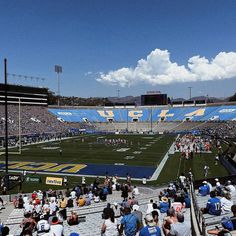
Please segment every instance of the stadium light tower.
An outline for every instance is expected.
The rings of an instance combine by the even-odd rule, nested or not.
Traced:
[[[189,89],[189,98],[191,101],[192,96],[191,93],[192,87],[188,87]]]
[[[5,95],[5,164],[6,180],[5,178],[6,187],[7,191],[9,189],[9,185],[8,168],[8,100],[8,94],[7,77],[7,60],[5,57],[4,62],[4,73],[5,87],[4,91]]]
[[[58,89],[57,93],[58,97],[58,106],[60,106],[60,79],[59,74],[62,73],[62,66],[56,65],[55,66],[55,72],[57,73],[57,77]]]

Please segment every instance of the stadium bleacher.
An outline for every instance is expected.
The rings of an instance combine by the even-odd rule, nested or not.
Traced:
[[[122,108],[106,109],[58,109],[52,108],[48,109],[51,113],[60,118],[68,122],[83,122],[85,118],[90,122],[108,122],[110,119],[116,122],[132,122],[134,119],[141,122],[149,122],[151,121],[156,122],[162,119],[166,121],[183,121],[187,120],[196,121],[227,121],[236,119],[236,106],[228,106],[224,105],[222,106],[200,107],[184,107],[162,108],[149,108],[151,109],[141,107],[133,109]]]

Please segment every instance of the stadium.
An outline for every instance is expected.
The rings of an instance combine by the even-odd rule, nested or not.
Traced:
[[[216,179],[223,184],[228,181],[234,182],[235,170],[235,133],[236,105],[232,103],[215,104],[203,102],[197,102],[177,104],[140,106],[129,105],[84,107],[58,106],[48,104],[48,89],[15,85],[8,85],[7,104],[4,99],[4,85],[1,84],[1,104],[0,108],[1,120],[1,157],[0,166],[2,173],[1,189],[3,194],[1,198],[3,201],[2,212],[7,211],[6,217],[3,221],[4,225],[9,226],[14,234],[19,234],[21,230],[20,225],[24,218],[23,209],[19,209],[19,196],[16,192],[26,193],[30,200],[32,192],[40,195],[39,189],[50,195],[50,191],[58,194],[64,189],[80,189],[80,196],[86,196],[86,192],[95,184],[99,176],[99,182],[98,189],[106,187],[114,190],[104,197],[100,191],[100,202],[80,208],[76,205],[66,208],[66,214],[69,218],[72,210],[76,212],[81,223],[73,227],[64,222],[66,235],[73,231],[77,232],[83,235],[99,235],[102,218],[98,221],[96,229],[87,233],[85,229],[93,227],[91,221],[100,217],[107,202],[119,202],[125,186],[129,186],[129,196],[133,195],[133,185],[138,185],[140,193],[135,197],[138,201],[141,211],[145,214],[147,205],[150,199],[156,199],[161,195],[163,190],[170,191],[174,186],[179,188],[181,183],[188,188],[191,205],[183,210],[188,222],[192,225],[191,235],[204,235],[216,225],[221,226],[221,216],[214,216],[202,213],[201,209],[206,202],[208,196],[198,196],[198,189],[203,180],[214,187]],[[6,107],[7,105],[8,143],[5,143]],[[185,174],[186,181],[182,183],[179,178]],[[231,216],[230,212],[223,212],[223,216]],[[164,214],[160,213],[159,221],[165,218]],[[15,209],[8,206],[13,200]],[[9,148],[6,162],[6,144]],[[114,189],[114,182],[120,187]],[[9,174],[5,175],[6,171],[6,164]],[[58,208],[58,213],[63,209]]]
[[[160,0],[58,0],[42,1],[22,0],[0,1],[0,27],[1,31],[0,56],[0,236],[189,236],[236,235],[236,57],[235,0],[220,1],[206,0],[191,1],[181,0],[170,1]]]

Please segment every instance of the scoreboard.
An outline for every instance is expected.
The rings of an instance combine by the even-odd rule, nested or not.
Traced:
[[[141,105],[145,106],[148,105],[167,105],[168,103],[167,94],[148,94],[144,95],[141,95]]]

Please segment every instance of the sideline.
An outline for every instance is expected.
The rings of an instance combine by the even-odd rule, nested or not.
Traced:
[[[162,160],[155,171],[152,176],[148,181],[150,181],[157,180],[157,179],[159,176],[166,163],[169,158],[169,154],[174,154],[174,147],[175,141],[174,141],[167,152]],[[175,138],[178,139],[180,135],[181,134],[177,134],[179,135]]]

